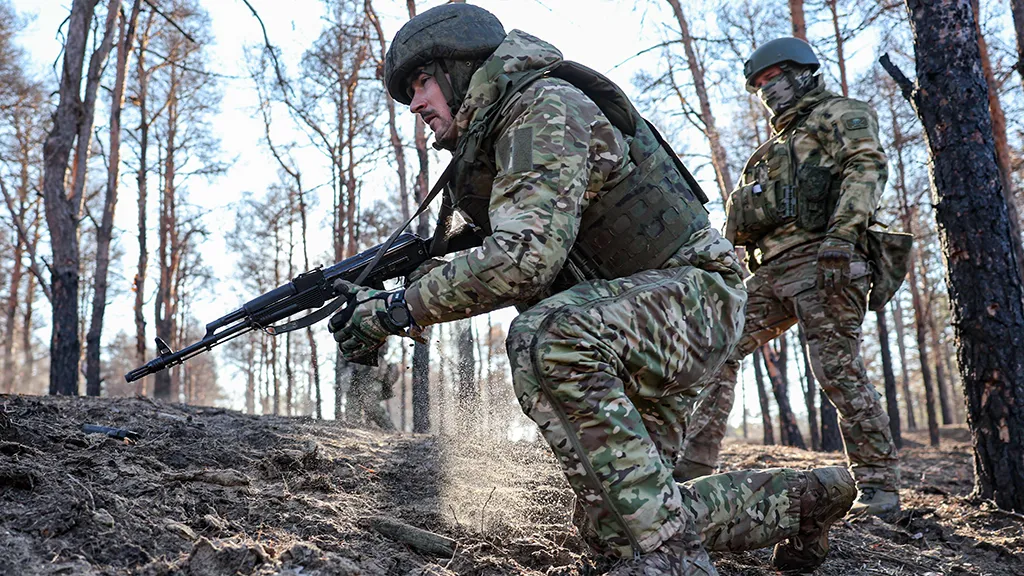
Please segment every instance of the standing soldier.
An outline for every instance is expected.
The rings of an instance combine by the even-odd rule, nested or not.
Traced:
[[[888,416],[868,378],[860,355],[861,331],[871,282],[866,238],[887,179],[887,161],[879,142],[877,117],[868,104],[829,92],[817,71],[820,65],[808,43],[796,38],[779,38],[755,50],[744,66],[747,90],[755,93],[770,112],[774,135],[754,152],[745,166],[741,182],[728,201],[726,236],[733,244],[746,246],[752,276],[747,281],[748,298],[744,335],[700,405],[693,421],[707,424],[691,426],[684,444],[685,461],[676,471],[679,480],[710,473],[715,464],[733,398],[739,364],[748,355],[798,322],[806,334],[813,372],[841,416],[841,429],[850,466],[860,491],[851,513],[886,515],[899,510],[897,453],[890,433]]]
[[[746,471],[714,476],[681,486],[671,475],[683,435],[683,418],[697,393],[728,356],[742,332],[744,294],[740,267],[731,245],[709,226],[702,193],[687,171],[616,86],[599,74],[563,58],[553,46],[517,29],[507,35],[497,18],[477,6],[455,3],[433,8],[412,19],[397,33],[385,60],[385,83],[392,98],[407,105],[433,129],[437,146],[454,152],[435,247],[452,237],[450,214],[457,208],[483,244],[447,262],[433,261],[412,275],[405,290],[383,291],[346,285],[357,297],[349,319],[334,334],[345,357],[361,359],[392,334],[408,335],[420,327],[473,316],[514,304],[524,312],[512,323],[507,343],[516,395],[524,412],[540,426],[579,501],[585,538],[599,551],[622,559],[613,575],[716,575],[705,549],[740,550],[778,544],[774,558],[779,568],[813,568],[825,560],[828,527],[847,512],[856,491],[846,469]]]

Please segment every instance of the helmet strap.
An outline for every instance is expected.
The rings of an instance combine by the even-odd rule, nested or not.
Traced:
[[[448,72],[443,62],[439,60],[434,60],[422,67],[421,72],[433,77],[445,98],[453,117],[457,111],[461,103],[457,101],[456,96],[448,75]]]

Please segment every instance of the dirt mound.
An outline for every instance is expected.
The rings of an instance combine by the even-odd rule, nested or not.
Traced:
[[[465,435],[453,437],[379,433],[306,419],[248,416],[220,409],[161,404],[142,399],[102,399],[0,396],[0,575],[56,574],[245,575],[595,574],[608,566],[591,560],[569,524],[572,496],[544,445],[496,443]],[[863,574],[1024,574],[1024,531],[1020,517],[965,499],[971,487],[970,447],[950,441],[942,450],[911,448],[904,451],[904,512],[893,524],[870,519],[841,524],[833,533],[833,554],[818,574],[849,576]],[[731,467],[813,466],[840,463],[838,456],[734,443],[726,447],[725,461]],[[723,575],[771,574],[767,550],[753,553],[714,555]],[[428,529],[455,553],[440,557],[383,527]],[[82,432],[82,424],[95,424],[138,432],[137,442]]]

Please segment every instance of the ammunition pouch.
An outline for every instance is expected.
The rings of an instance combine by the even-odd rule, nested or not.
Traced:
[[[881,310],[900,288],[908,271],[910,253],[913,242],[913,235],[904,233],[893,233],[869,228],[867,232],[867,250],[871,273],[871,286],[868,302],[869,309],[874,311]]]
[[[828,227],[829,220],[834,212],[838,198],[832,198],[832,177],[828,168],[804,165],[797,170],[797,199],[796,222],[798,227],[810,232],[824,232]]]
[[[772,181],[763,186],[759,183],[747,184],[734,190],[729,199],[727,209],[726,238],[736,245],[745,245],[752,244],[781,225],[794,219],[796,215],[796,193],[793,186],[777,181]]]

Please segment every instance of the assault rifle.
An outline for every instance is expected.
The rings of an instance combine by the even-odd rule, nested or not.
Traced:
[[[179,364],[218,345],[258,329],[275,336],[308,326],[325,318],[343,305],[347,295],[334,288],[335,280],[340,279],[372,287],[382,287],[385,280],[406,276],[429,258],[429,242],[412,233],[403,233],[396,238],[378,259],[378,252],[389,243],[379,245],[324,269],[320,267],[300,274],[291,281],[246,303],[240,308],[208,324],[205,335],[201,340],[175,352],[160,338],[156,338],[158,357],[125,375],[126,381],[131,382]],[[299,320],[277,325],[273,324],[293,315],[311,309],[318,309]]]

